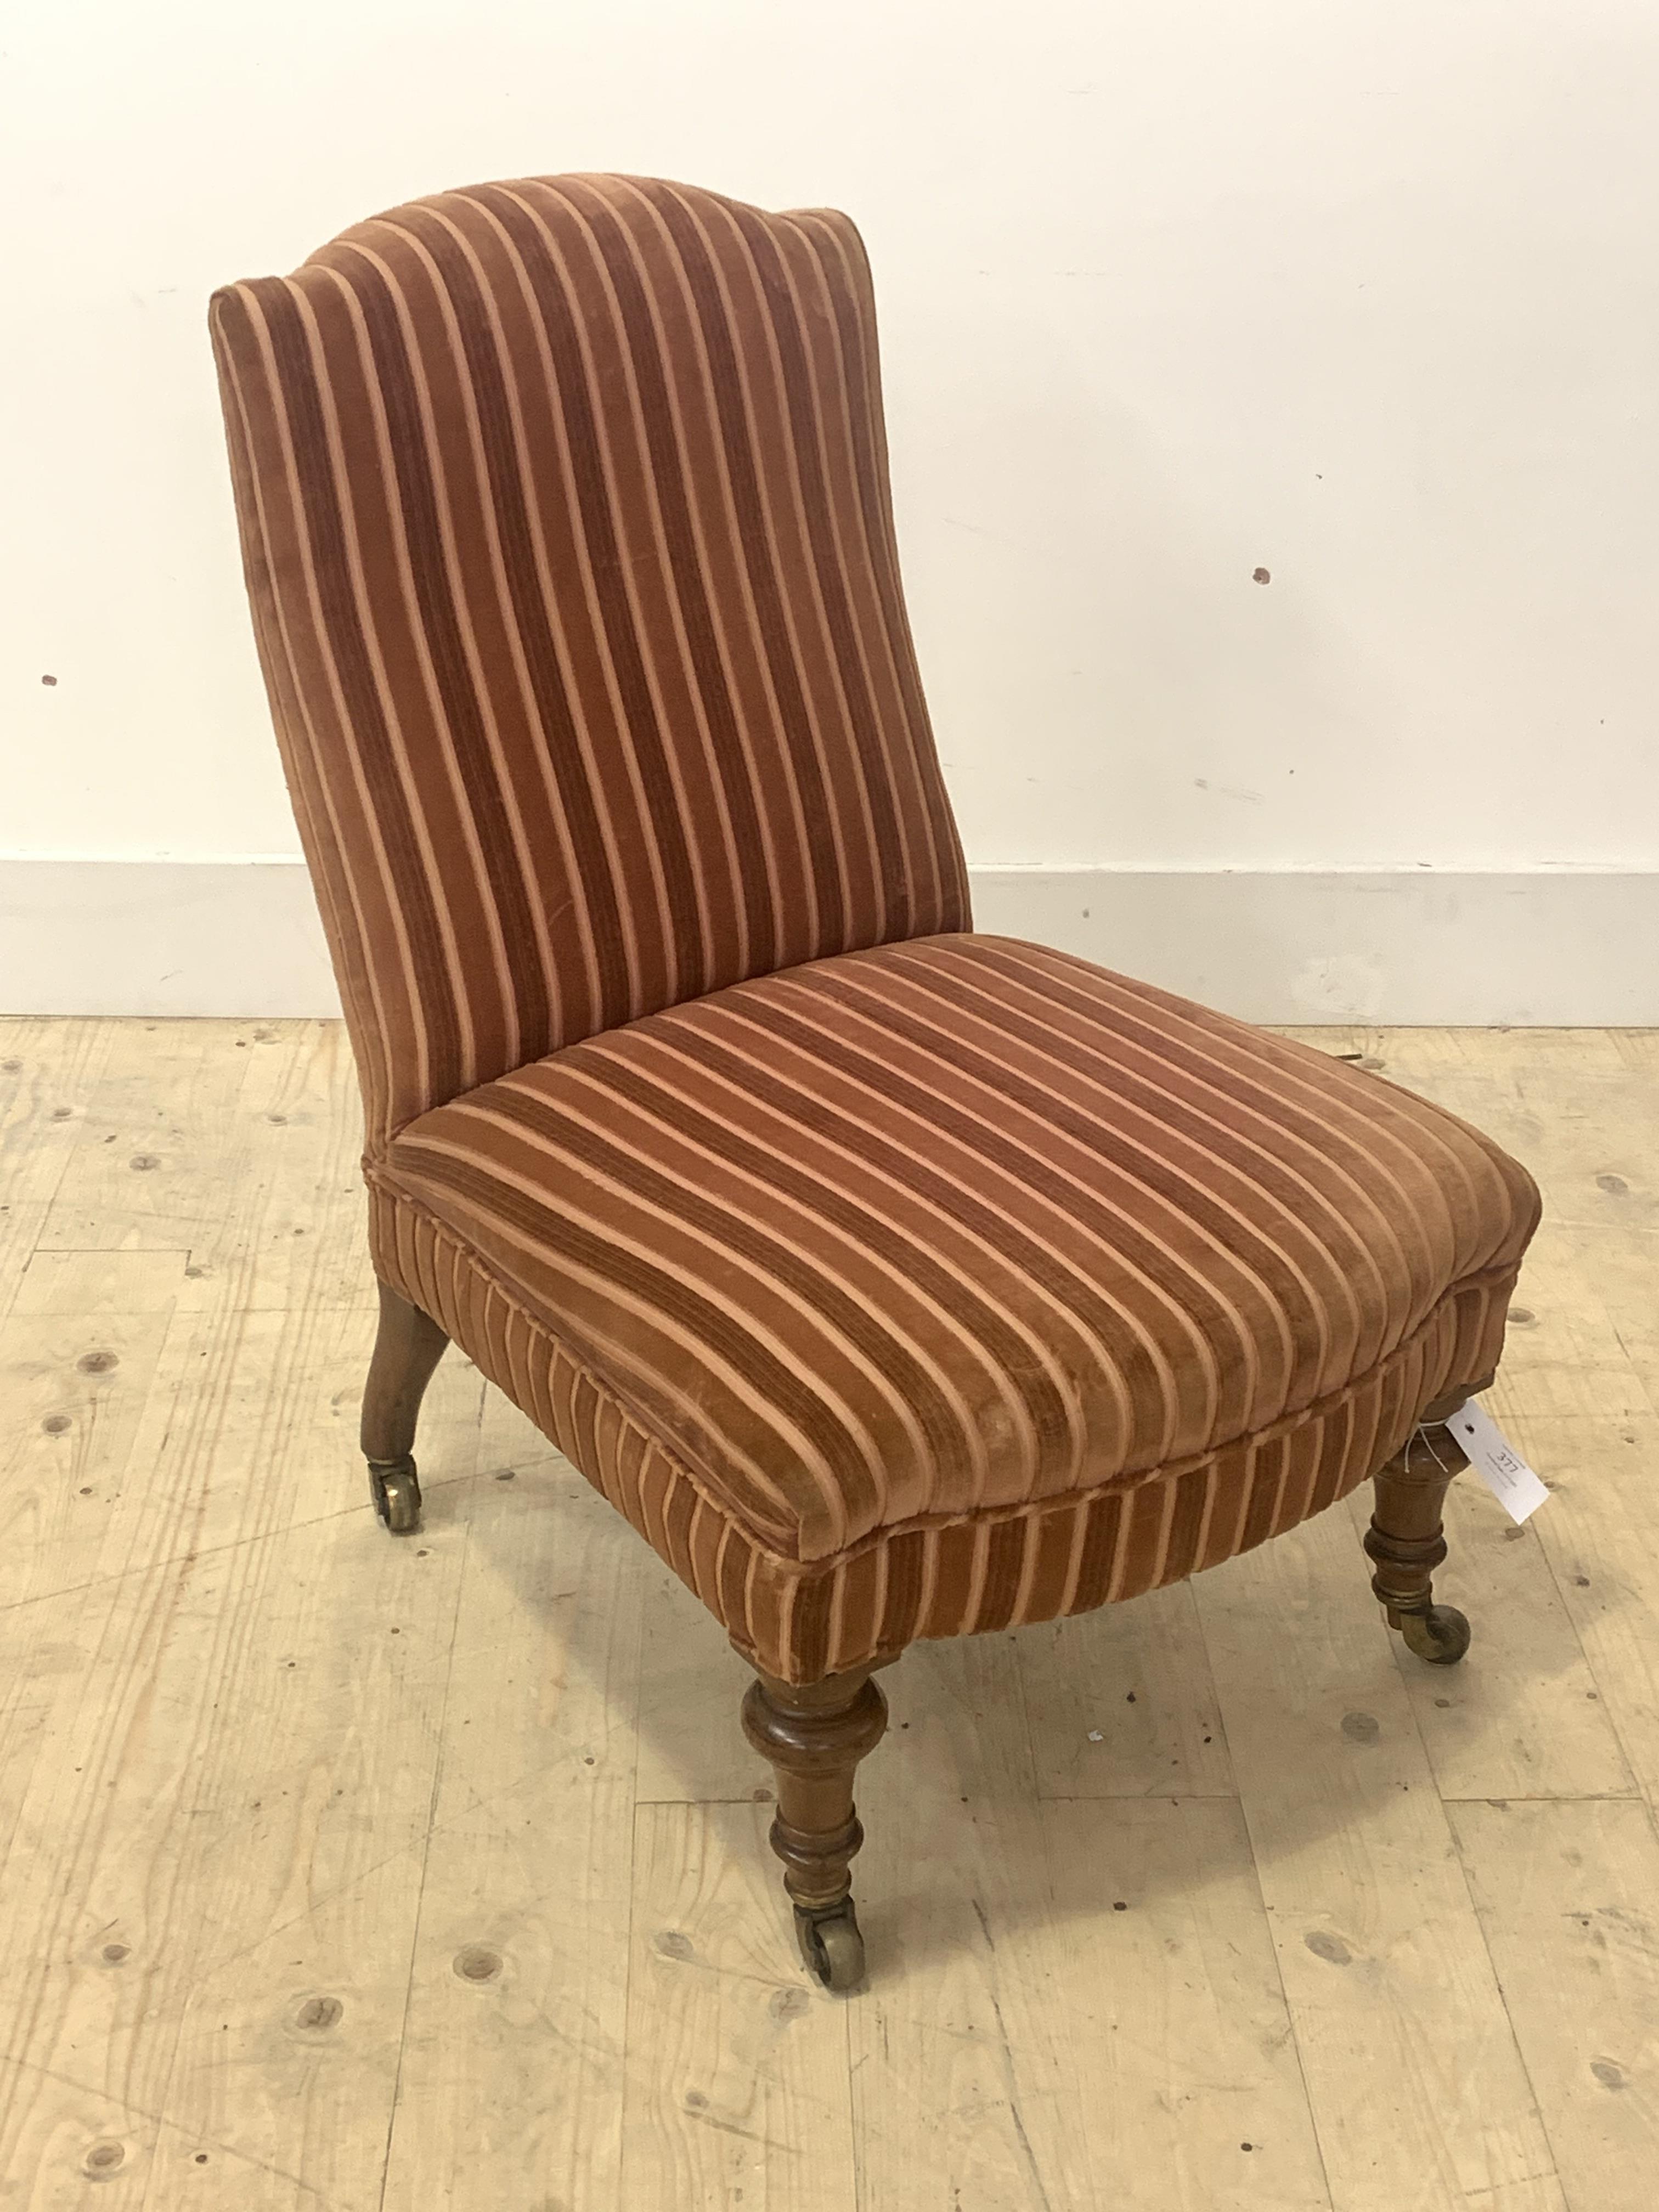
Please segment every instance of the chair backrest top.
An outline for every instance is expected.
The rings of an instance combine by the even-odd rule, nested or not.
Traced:
[[[420,1111],[586,1036],[752,975],[854,948],[967,926],[964,875],[914,661],[893,543],[869,269],[853,223],[830,210],[776,214],[663,179],[583,174],[483,184],[393,208],[340,234],[291,275],[226,286],[211,307],[250,593],[278,736],[364,1081],[371,1152]]]

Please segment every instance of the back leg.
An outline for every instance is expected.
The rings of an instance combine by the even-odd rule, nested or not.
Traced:
[[[368,1462],[372,1498],[382,1523],[393,1534],[413,1533],[419,1526],[421,1495],[412,1451],[420,1405],[428,1382],[450,1340],[436,1322],[382,1282],[379,1283],[380,1321],[362,1402],[361,1444]]]
[[[1444,1497],[1452,1480],[1468,1463],[1464,1452],[1442,1424],[1472,1393],[1465,1389],[1429,1406],[1406,1445],[1374,1477],[1375,1511],[1364,1546],[1375,1567],[1372,1589],[1385,1608],[1389,1626],[1401,1632],[1408,1648],[1423,1659],[1443,1665],[1461,1661],[1470,1644],[1470,1625],[1460,1610],[1434,1602],[1431,1576],[1448,1554],[1441,1522]]]

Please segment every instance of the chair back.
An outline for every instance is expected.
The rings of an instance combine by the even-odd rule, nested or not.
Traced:
[[[300,831],[316,886],[364,1088],[370,1155],[419,1113],[583,1037],[745,978],[842,951],[969,926],[964,877],[904,616],[891,523],[870,274],[853,223],[831,210],[772,214],[699,190],[651,179],[578,175],[488,184],[411,203],[346,231],[291,275],[232,284],[210,311],[255,628]]]

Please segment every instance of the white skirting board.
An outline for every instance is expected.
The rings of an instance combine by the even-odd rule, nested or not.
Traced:
[[[1659,871],[1571,868],[1512,872],[1182,870],[1027,866],[973,869],[976,926],[1056,945],[1255,1021],[1282,1024],[1659,1025]],[[337,1015],[338,1004],[305,867],[293,860],[155,860],[0,859],[0,1013],[278,1017]]]

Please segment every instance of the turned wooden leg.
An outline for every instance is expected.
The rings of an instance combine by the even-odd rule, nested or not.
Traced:
[[[1376,1566],[1371,1588],[1385,1608],[1389,1626],[1401,1632],[1408,1648],[1424,1659],[1440,1664],[1454,1664],[1464,1656],[1472,1638],[1468,1621],[1458,1609],[1432,1602],[1431,1573],[1448,1556],[1442,1528],[1443,1498],[1452,1480],[1468,1463],[1465,1454],[1441,1423],[1472,1394],[1463,1391],[1429,1407],[1405,1447],[1374,1478],[1375,1509],[1364,1547]]]
[[[778,1811],[770,1832],[772,1847],[782,1861],[802,1957],[815,1978],[827,1988],[845,1991],[864,1975],[864,1950],[850,1893],[850,1863],[864,1838],[853,1800],[853,1777],[858,1763],[881,1739],[887,1723],[886,1700],[868,1672],[830,1677],[808,1686],[793,1686],[759,1674],[745,1696],[741,1715],[750,1744],[770,1761],[776,1777]]]
[[[392,1533],[412,1533],[419,1525],[421,1495],[412,1449],[420,1405],[426,1385],[450,1340],[431,1318],[380,1282],[379,1327],[362,1401],[361,1444],[368,1462],[372,1498],[380,1521]]]

